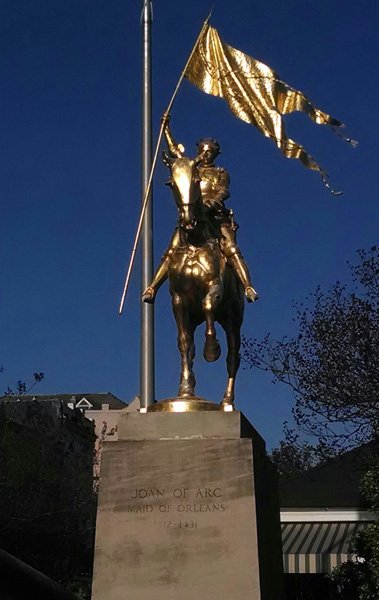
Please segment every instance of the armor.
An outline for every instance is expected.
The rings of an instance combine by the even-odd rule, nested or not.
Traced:
[[[236,231],[238,226],[234,220],[233,211],[227,209],[223,203],[230,197],[229,187],[230,178],[226,169],[214,165],[214,160],[220,152],[220,147],[217,141],[211,138],[203,138],[197,144],[199,152],[203,157],[198,167],[200,179],[200,186],[203,202],[209,209],[209,216],[214,225],[219,238],[221,251],[241,282],[245,290],[245,295],[248,302],[253,302],[259,298],[251,283],[249,270],[236,241]],[[167,278],[168,266],[172,252],[179,243],[179,233],[177,227],[168,248],[162,258],[161,263],[150,286],[142,295],[142,299],[147,302],[153,302],[158,289]],[[183,157],[185,150],[184,145],[176,143],[168,123],[168,115],[165,117],[165,136],[170,155],[174,157]]]
[[[215,202],[222,203],[230,196],[229,188],[230,180],[228,172],[224,169],[220,167],[205,167],[199,166],[198,171],[201,179],[200,186],[204,204],[214,207],[213,206]]]

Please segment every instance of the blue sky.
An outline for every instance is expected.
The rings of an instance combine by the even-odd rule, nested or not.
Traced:
[[[1,134],[0,186],[2,202],[1,235],[0,362],[5,368],[0,380],[3,390],[37,371],[45,371],[45,381],[37,387],[39,393],[111,392],[129,402],[139,389],[139,266],[137,261],[122,318],[117,312],[139,213],[140,196],[141,43],[140,30],[141,2],[114,0],[3,0],[0,24]],[[332,185],[345,193],[334,198],[324,187],[319,176],[283,156],[268,139],[230,113],[225,101],[205,95],[185,80],[172,110],[172,130],[191,156],[200,137],[217,137],[223,150],[219,162],[231,175],[231,197],[228,202],[240,224],[239,244],[247,260],[261,300],[247,307],[243,331],[247,337],[261,337],[270,330],[276,338],[294,332],[292,300],[301,301],[320,284],[326,289],[336,280],[350,277],[346,261],[355,261],[355,250],[378,243],[377,145],[378,141],[378,2],[319,1],[316,5],[299,0],[265,3],[216,1],[212,22],[226,42],[276,69],[283,80],[304,92],[317,106],[347,124],[346,133],[360,142],[355,150],[325,127],[317,126],[300,113],[286,116],[287,134],[305,147],[330,174]],[[188,3],[169,0],[154,3],[153,44],[154,136],[158,134],[160,119],[210,6],[197,0]],[[236,403],[272,447],[280,440],[283,420],[288,419],[293,400],[289,390],[271,384],[270,375],[241,369],[238,378]],[[167,286],[160,291],[156,306],[156,399],[176,395],[179,372],[179,357]],[[154,179],[155,263],[159,261],[175,225],[176,213],[169,189],[163,185],[168,175],[160,163]],[[220,402],[226,381],[225,346],[222,358],[216,364],[204,364],[200,350],[195,364],[199,395]],[[197,339],[201,350],[202,330]]]

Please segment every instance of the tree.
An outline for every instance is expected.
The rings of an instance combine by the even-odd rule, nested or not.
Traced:
[[[324,458],[326,451],[347,449],[372,439],[379,430],[379,250],[375,245],[369,251],[358,250],[359,260],[358,265],[350,265],[354,286],[351,292],[338,281],[326,294],[319,288],[306,299],[306,307],[302,304],[295,306],[299,333],[293,338],[284,337],[281,341],[272,340],[270,333],[261,341],[243,339],[243,357],[248,366],[265,370],[272,374],[275,382],[282,382],[294,390],[295,405],[292,411],[298,431],[319,440],[314,451]],[[285,425],[287,442],[297,435]]]
[[[326,458],[335,452],[357,446],[371,440],[379,440],[379,251],[375,245],[369,251],[358,250],[359,264],[350,265],[354,286],[350,291],[346,285],[336,282],[329,292],[324,292],[319,288],[302,304],[295,307],[298,333],[295,337],[274,341],[269,334],[261,341],[243,340],[244,359],[249,366],[266,370],[272,374],[274,382],[286,383],[294,392],[295,404],[292,410],[297,430],[290,429],[285,423],[285,441],[271,454],[282,478],[300,473],[319,460]],[[330,576],[331,589],[333,600],[377,600],[379,587],[379,459],[375,458],[363,480],[362,490],[372,509],[378,516],[377,520],[359,532],[351,544],[351,550],[358,559],[346,562]],[[303,439],[304,434],[317,442],[312,446]]]
[[[93,491],[97,494],[99,490],[100,469],[101,461],[102,448],[103,442],[108,440],[116,434],[118,429],[117,425],[109,430],[108,429],[108,425],[106,421],[103,421],[102,429],[101,429],[100,433],[96,439],[94,446],[93,463]]]
[[[44,379],[44,372],[37,372],[33,374],[33,380],[32,384],[28,387],[26,383],[21,380],[18,380],[16,386],[16,393],[12,388],[8,387],[6,393],[5,391],[4,396],[14,396],[16,395],[21,396],[26,395],[39,383]],[[1,367],[0,372],[3,372],[3,367]]]
[[[19,402],[10,398],[0,403],[0,547],[57,581],[76,590],[80,590],[84,597],[90,597],[90,584],[92,567],[96,509],[96,496],[93,492],[92,460],[95,437],[92,424],[84,418],[79,410],[73,411],[62,404],[33,401]],[[83,593],[85,587],[89,588],[87,596]]]
[[[349,550],[356,556],[356,560],[350,560],[342,564],[339,568],[335,568],[329,577],[331,584],[331,596],[333,600],[377,600],[379,587],[379,457],[375,457],[362,482],[362,491],[371,508],[375,512],[377,517],[376,521],[360,531],[352,542]]]
[[[272,462],[276,467],[279,479],[287,479],[296,476],[310,468],[315,464],[314,450],[310,445],[306,443],[300,448],[294,444],[281,440],[278,447],[273,449],[270,457]]]

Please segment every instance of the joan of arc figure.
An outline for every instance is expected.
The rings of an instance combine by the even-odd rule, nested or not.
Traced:
[[[221,167],[215,166],[215,160],[220,153],[220,144],[213,138],[203,138],[197,143],[198,153],[202,157],[198,167],[199,176],[201,180],[200,185],[203,203],[209,208],[209,217],[219,237],[221,251],[243,285],[247,302],[253,302],[259,298],[251,283],[248,267],[236,242],[236,231],[238,227],[233,218],[233,211],[227,209],[223,203],[231,196],[229,190],[230,178],[227,170]],[[179,233],[177,227],[168,248],[164,254],[161,262],[150,285],[142,295],[142,300],[153,304],[157,291],[167,278],[168,274],[168,267],[172,253],[179,243]],[[164,115],[165,135],[170,156],[177,157],[184,156],[184,146],[176,143],[169,126],[169,115]]]

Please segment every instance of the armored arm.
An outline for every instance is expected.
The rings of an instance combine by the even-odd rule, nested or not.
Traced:
[[[169,124],[170,116],[165,113],[162,120],[165,125],[164,132],[169,152],[171,156],[179,158],[183,156],[185,149],[183,145],[176,142],[171,131]]]
[[[230,182],[230,177],[227,171],[222,168],[218,168],[218,181],[215,187],[215,192],[212,198],[212,203],[216,209],[218,207],[225,210],[224,208],[224,201],[228,199],[230,196],[229,186]]]
[[[227,170],[219,168],[219,176],[218,187],[217,192],[214,198],[215,201],[219,202],[223,202],[230,197],[229,184],[230,186],[230,177]]]

